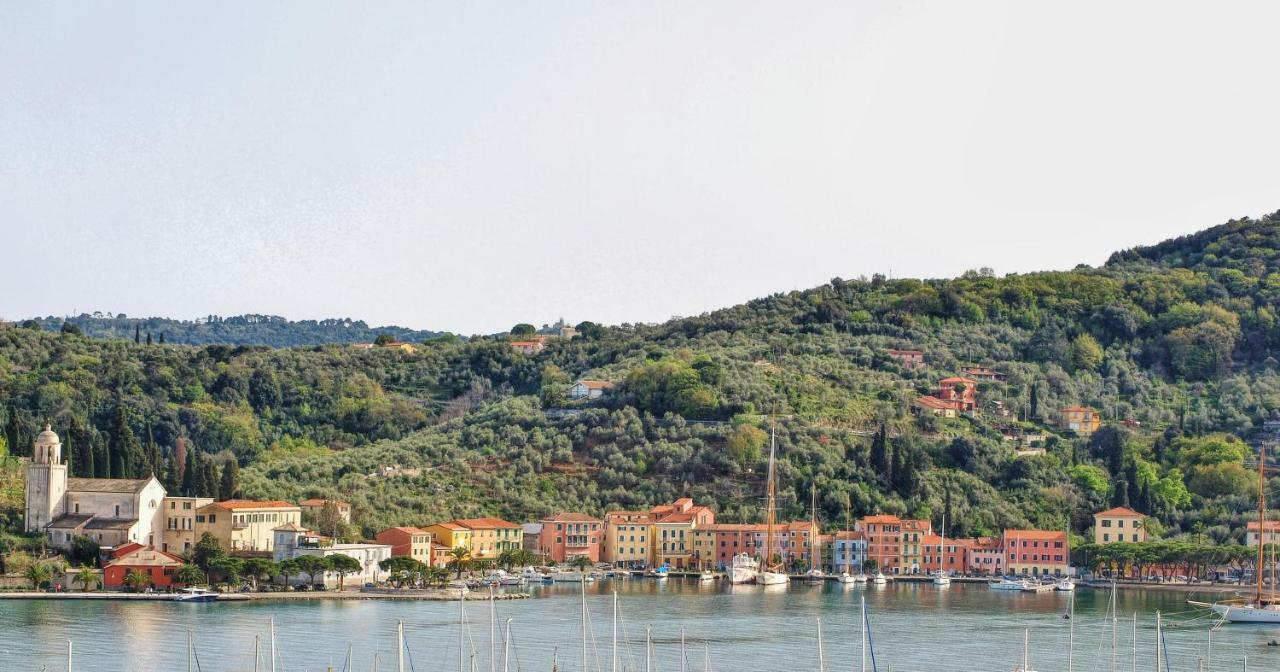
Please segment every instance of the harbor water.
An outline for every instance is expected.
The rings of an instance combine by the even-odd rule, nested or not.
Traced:
[[[396,670],[396,622],[404,621],[407,671],[504,670],[502,633],[509,618],[511,635],[505,670],[549,671],[578,672],[583,668],[580,585],[558,584],[527,587],[534,599],[495,602],[497,639],[490,645],[490,604],[479,591],[465,603],[367,600],[274,600],[205,604],[100,601],[0,600],[0,671],[65,671],[67,639],[74,640],[73,671],[186,671],[237,672],[254,670],[255,636],[260,653],[258,670],[270,670],[268,623],[274,620],[278,672],[369,670]],[[674,579],[604,581],[588,584],[586,602],[591,627],[586,646],[589,672],[612,672],[613,592],[617,592],[620,612],[618,670],[644,672],[646,628],[652,643],[652,670],[663,672],[713,670],[730,671],[819,670],[817,627],[821,619],[825,670],[861,670],[860,598],[867,599],[877,671],[1010,671],[1022,664],[1024,630],[1029,631],[1031,668],[1040,672],[1068,671],[1070,593],[993,592],[981,584],[956,584],[946,587],[908,583],[861,587],[796,583],[778,587],[732,586]],[[1280,671],[1280,626],[1225,625],[1209,634],[1213,620],[1185,604],[1186,594],[1172,591],[1120,591],[1116,597],[1118,620],[1108,621],[1109,591],[1077,589],[1072,671],[1154,670],[1155,612],[1165,613],[1168,670],[1191,672],[1212,669],[1240,671],[1247,654],[1250,670]],[[1133,616],[1138,615],[1136,660],[1133,653]],[[464,608],[469,627],[459,627]],[[345,667],[350,647],[352,667]]]

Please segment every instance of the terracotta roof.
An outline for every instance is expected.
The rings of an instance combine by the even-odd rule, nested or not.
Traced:
[[[265,508],[299,508],[288,502],[277,500],[225,500],[214,502],[206,506],[217,507],[228,510],[244,509]]]
[[[589,389],[610,389],[614,387],[614,383],[608,381],[594,380],[580,380],[575,384],[579,384]]]
[[[1072,412],[1097,412],[1091,407],[1080,406],[1069,406],[1061,408],[1059,412],[1063,413]]]
[[[1114,517],[1137,518],[1145,518],[1146,516],[1126,507],[1114,507],[1114,508],[1094,514],[1095,517]]]
[[[350,506],[350,503],[340,500],[330,500],[317,498],[305,499],[299,504],[302,506],[324,506],[328,502],[333,502],[335,506]]]
[[[519,525],[501,519],[488,517],[487,518],[461,519],[451,521],[468,529],[482,529],[511,528],[520,529]]]
[[[931,524],[929,521],[913,519],[903,519],[902,522],[903,531],[925,531],[931,529]]]
[[[438,523],[434,525],[446,529],[453,531],[468,531],[468,528],[458,524],[451,522],[444,522],[442,523]]]
[[[859,520],[859,522],[875,524],[893,524],[902,522],[900,518],[894,515],[882,514],[876,514],[878,515],[867,516]]]
[[[865,539],[865,534],[861,531],[852,530],[850,531],[838,531],[834,533],[834,540],[861,540]]]
[[[948,377],[939,381],[939,385],[954,384],[964,384],[968,385],[971,384],[976,385],[978,381],[963,377]]]
[[[1005,529],[1004,537],[1015,540],[1047,540],[1066,539],[1066,531],[1025,530],[1010,529]]]
[[[175,566],[184,564],[184,560],[180,557],[151,547],[145,547],[135,543],[128,545],[136,548],[123,548],[107,565],[108,567],[117,565],[134,566]]]
[[[592,522],[598,523],[603,522],[587,514],[567,512],[562,512],[549,517],[542,518],[540,522]]]
[[[378,533],[379,534],[391,531],[397,531],[412,535],[430,534],[427,532],[419,528],[410,526],[397,526],[395,527],[388,528]]]
[[[953,409],[957,407],[957,403],[953,401],[948,401],[929,396],[920,396],[915,401],[916,405],[934,409]]]
[[[1280,521],[1274,520],[1269,520],[1265,523],[1267,532],[1280,531]],[[1246,527],[1248,531],[1260,530],[1260,521],[1248,521]]]
[[[691,522],[696,518],[696,514],[691,511],[690,512],[672,513],[664,516],[655,521],[658,524],[669,524]]]
[[[151,478],[139,479],[82,478],[67,478],[66,483],[66,491],[125,493],[135,493],[140,491],[152,480]]]

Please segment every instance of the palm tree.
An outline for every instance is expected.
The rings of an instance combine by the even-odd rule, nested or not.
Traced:
[[[586,569],[592,566],[592,561],[585,555],[576,555],[569,562],[570,565],[579,571],[585,573]]]
[[[189,587],[199,583],[203,583],[205,578],[204,575],[196,565],[192,564],[184,564],[175,571],[174,579],[179,583]]]
[[[125,577],[125,584],[132,588],[134,592],[141,592],[143,588],[150,584],[151,579],[147,573],[137,569],[133,569],[128,572]]]
[[[83,586],[85,592],[90,592],[90,586],[98,582],[97,572],[92,568],[87,566],[83,566],[76,572],[75,580]]]
[[[472,559],[472,555],[470,549],[464,546],[459,546],[452,549],[448,552],[451,558],[448,563],[449,567],[456,571],[457,576],[460,580],[462,572],[470,566]]]
[[[47,564],[38,562],[33,564],[24,572],[24,577],[32,583],[33,589],[38,590],[52,579],[52,572]]]

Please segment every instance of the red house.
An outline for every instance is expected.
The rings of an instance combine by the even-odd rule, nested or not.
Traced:
[[[600,550],[604,535],[604,525],[602,521],[586,514],[574,513],[561,513],[541,520],[542,528],[539,537],[539,551],[557,563],[563,563],[575,557],[585,556],[595,563],[600,561]]]
[[[949,377],[939,381],[938,388],[935,394],[936,397],[945,401],[958,403],[961,411],[971,411],[976,410],[976,391],[977,381],[963,377]]]
[[[948,538],[944,540],[938,535],[929,534],[924,536],[922,543],[922,551],[921,572],[926,573],[933,573],[940,569],[948,574],[962,574],[968,572],[970,550],[974,541],[967,539]]]
[[[167,589],[175,584],[174,574],[185,562],[178,556],[136,543],[129,543],[113,549],[110,560],[103,570],[103,588],[108,589],[120,589],[126,587],[126,579],[129,573],[135,570],[143,572],[150,578],[150,588]]]

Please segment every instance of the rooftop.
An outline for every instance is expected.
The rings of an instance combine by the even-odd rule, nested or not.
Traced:
[[[486,518],[463,519],[457,519],[452,522],[470,529],[493,529],[497,528],[510,529],[520,529],[520,526],[514,523],[497,518],[485,517]]]
[[[548,517],[542,518],[540,522],[593,522],[598,523],[603,522],[598,519],[586,514],[569,512],[562,512]]]
[[[272,508],[276,509],[283,508],[296,509],[298,507],[288,502],[277,500],[225,500],[214,502],[206,506],[218,507],[227,510],[250,509],[257,509]]]
[[[152,478],[138,479],[83,478],[68,478],[66,482],[67,491],[121,493],[135,493],[140,491],[149,484]]]
[[[315,498],[310,498],[300,502],[300,506],[318,507],[322,507],[328,502],[333,502],[335,506],[350,506],[350,503],[340,500],[334,500]]]
[[[1095,517],[1108,517],[1145,518],[1146,516],[1131,509],[1126,507],[1114,507],[1114,508],[1094,514]]]

